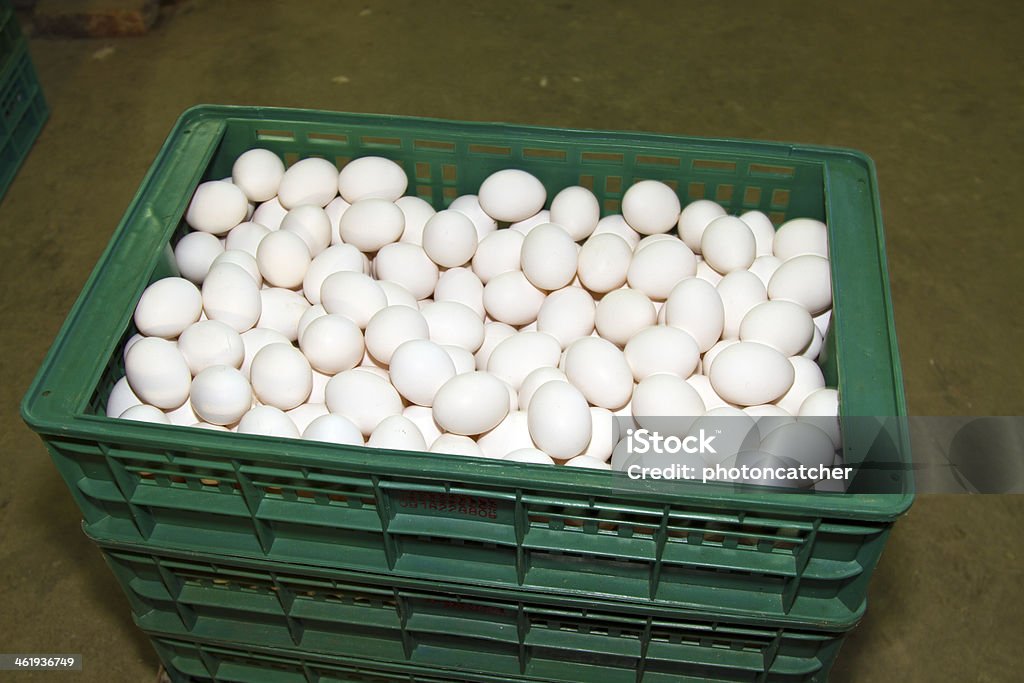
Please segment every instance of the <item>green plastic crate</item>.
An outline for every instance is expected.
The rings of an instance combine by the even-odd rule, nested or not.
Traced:
[[[323,655],[359,656],[374,660],[502,676],[519,676],[548,683],[668,681],[670,675],[704,676],[716,680],[810,681],[824,678],[846,634],[723,620],[667,609],[564,597],[550,597],[442,583],[242,561],[206,555],[154,554],[137,546],[104,545],[104,556],[127,594],[137,624],[147,632],[202,641],[251,645]]]
[[[147,632],[173,683],[253,683],[326,683],[330,682],[389,683],[450,683],[454,682],[491,683],[553,683],[553,679],[519,675],[498,675],[477,673],[461,669],[394,664],[351,657],[191,639],[155,632]],[[796,676],[747,672],[725,666],[695,666],[674,668],[668,671],[615,671],[599,664],[589,664],[581,657],[574,661],[568,659],[565,664],[576,672],[571,682],[606,683],[616,681],[627,683],[696,683],[715,682],[754,683],[827,682],[830,668],[824,667],[811,674]],[[829,651],[833,661],[841,643],[837,641]],[[480,660],[489,657],[489,653],[481,652],[475,654]],[[729,660],[729,652],[718,655],[720,660]]]
[[[112,420],[103,416],[106,395],[123,372],[120,347],[131,333],[134,304],[150,281],[175,273],[170,247],[185,231],[182,215],[198,182],[228,175],[235,156],[257,145],[276,151],[289,163],[314,154],[341,164],[369,153],[393,158],[408,171],[411,192],[443,207],[457,195],[473,192],[490,172],[513,165],[534,172],[550,191],[576,183],[593,188],[606,213],[617,210],[624,189],[640,178],[663,179],[678,190],[683,200],[714,197],[730,210],[763,209],[778,221],[795,215],[826,219],[830,226],[835,308],[823,353],[823,370],[842,390],[844,415],[905,415],[905,406],[889,297],[875,176],[871,161],[857,152],[816,147],[295,110],[205,106],[188,110],[174,127],[21,404],[23,418],[42,437],[84,515],[89,533],[108,540],[274,561],[445,580],[458,576],[471,584],[655,604],[841,630],[851,627],[863,613],[868,583],[892,524],[913,500],[906,430],[895,430],[890,443],[862,453],[848,438],[846,461],[866,464],[852,490],[886,484],[893,493],[824,494],[738,490],[729,486],[684,483],[627,494],[611,486],[612,474],[464,458],[381,451]]]
[[[0,1],[0,200],[2,198],[32,146],[48,116],[48,110],[24,39],[21,35],[16,18],[9,4]]]

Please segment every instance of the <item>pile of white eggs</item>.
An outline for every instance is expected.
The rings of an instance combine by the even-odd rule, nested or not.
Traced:
[[[322,158],[305,158],[286,169],[277,154],[256,148],[238,156],[229,179],[200,183],[184,216],[192,230],[178,241],[173,253],[181,276],[154,281],[142,294],[133,318],[138,332],[124,347],[125,376],[112,389],[105,412],[111,417],[373,447],[607,469],[615,443],[613,416],[737,416],[785,418],[838,415],[838,391],[826,387],[817,359],[832,307],[826,224],[814,219],[793,219],[776,229],[761,211],[731,217],[713,201],[698,200],[683,208],[674,189],[659,181],[641,180],[624,192],[620,214],[601,217],[599,201],[586,187],[566,187],[549,200],[541,180],[522,170],[505,169],[486,177],[477,194],[460,196],[441,212],[416,196],[404,196],[409,182],[401,166],[380,156],[354,159],[341,170]]]

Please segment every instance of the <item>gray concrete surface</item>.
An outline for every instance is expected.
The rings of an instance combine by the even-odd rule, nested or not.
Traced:
[[[832,3],[412,2],[262,2],[183,0],[166,7],[157,27],[145,38],[106,40],[32,39],[31,49],[53,116],[0,207],[4,331],[0,347],[0,651],[84,652],[84,673],[0,675],[3,680],[150,681],[156,676],[157,657],[131,623],[126,602],[98,554],[80,532],[77,510],[38,439],[18,419],[17,403],[176,116],[194,103],[259,104],[816,143],[854,147],[870,153],[878,164],[896,315],[910,409],[915,414],[1021,414],[1023,328],[1018,321],[1022,244],[1016,191],[1023,185],[1024,56],[1019,35],[1024,7],[1018,3]],[[872,585],[868,614],[840,655],[833,681],[1018,681],[1024,635],[1021,604],[1024,497],[922,497],[896,528]]]

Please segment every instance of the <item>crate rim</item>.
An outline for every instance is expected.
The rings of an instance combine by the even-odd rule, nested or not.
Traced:
[[[830,188],[829,161],[837,156],[854,166],[869,191],[866,208],[873,213],[878,256],[881,261],[881,321],[887,326],[888,350],[892,363],[893,413],[897,417],[906,415],[905,401],[888,278],[875,166],[869,155],[854,149],[763,141],[693,137],[655,133],[564,128],[377,114],[334,112],[274,107],[200,104],[187,109],[175,123],[58,332],[20,405],[21,417],[37,434],[108,441],[113,419],[83,413],[95,384],[91,381],[74,395],[53,396],[45,386],[62,351],[73,341],[82,342],[88,334],[92,348],[103,350],[101,364],[114,352],[121,332],[114,330],[87,331],[86,304],[131,226],[141,223],[177,220],[178,216],[155,216],[144,201],[159,173],[178,159],[176,147],[183,135],[206,153],[192,180],[199,180],[229,120],[284,119],[302,123],[326,123],[330,125],[398,125],[413,129],[427,126],[456,132],[471,129],[513,139],[532,140],[534,136],[570,136],[607,145],[631,146],[638,142],[663,146],[688,146],[742,155],[755,144],[758,158],[771,156],[821,164],[827,197]],[[815,516],[890,522],[908,509],[914,500],[913,478],[907,475],[902,494],[821,494],[810,492],[771,493],[697,489],[668,493],[657,491],[631,493],[631,501],[701,507],[727,505],[762,512],[803,515],[812,510]],[[315,442],[190,430],[185,450],[214,451],[229,458],[270,457],[295,467],[331,467],[406,476],[423,466],[423,454],[336,447]],[[432,456],[429,477],[505,487],[516,481],[516,488],[546,488],[553,491],[567,483],[563,474],[549,467],[440,455]],[[189,428],[118,422],[116,439],[121,443],[160,448]],[[605,472],[581,470],[574,472],[573,492],[588,495],[613,494]],[[909,436],[906,429],[898,429],[899,449],[909,454]]]

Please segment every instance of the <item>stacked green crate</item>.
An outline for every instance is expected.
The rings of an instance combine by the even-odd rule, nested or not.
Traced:
[[[23,36],[12,8],[6,0],[0,0],[0,200],[2,198],[36,139],[48,115],[48,110]]]
[[[370,153],[397,160],[410,177],[410,191],[442,209],[498,168],[519,167],[536,174],[552,193],[571,184],[592,188],[606,213],[617,212],[624,191],[639,178],[661,179],[677,190],[683,202],[710,197],[732,212],[759,208],[778,222],[799,215],[829,222],[835,305],[822,356],[825,377],[842,391],[842,416],[905,415],[873,165],[857,152],[815,147],[260,108],[198,107],[184,114],[169,137],[65,324],[22,406],[23,417],[44,440],[85,517],[86,531],[114,556],[136,555],[127,565],[112,559],[144,629],[167,637],[229,647],[266,646],[299,662],[310,655],[361,655],[363,647],[383,658],[460,671],[555,680],[551,662],[578,653],[574,666],[585,667],[587,652],[621,660],[594,668],[617,673],[633,667],[631,680],[674,680],[659,665],[748,680],[821,680],[846,633],[863,615],[868,582],[894,521],[913,501],[907,438],[897,422],[869,447],[850,438],[844,456],[862,469],[849,494],[780,493],[692,483],[629,492],[613,484],[612,473],[348,447],[112,420],[103,416],[107,393],[123,372],[121,345],[131,334],[134,305],[149,282],[175,273],[169,249],[186,231],[181,217],[198,182],[227,176],[237,155],[253,146],[271,149],[289,163],[313,155],[341,164]],[[282,588],[281,577],[335,577],[355,572],[364,577],[363,587],[389,582],[422,592],[442,586],[461,603],[476,591],[492,591],[487,609],[506,610],[507,623],[489,611],[490,650],[470,634],[413,630],[399,608],[360,614],[379,620],[373,643],[360,639],[320,585],[310,601]],[[234,585],[236,589],[199,591],[180,576],[182,553],[214,569],[209,586]],[[523,616],[526,604],[539,614],[554,601],[570,605],[558,629],[545,629]],[[621,617],[614,639],[586,620],[591,611]],[[676,615],[665,641],[655,637],[654,614]],[[247,570],[264,593],[256,600],[236,578]],[[435,625],[461,618],[451,605]]]

